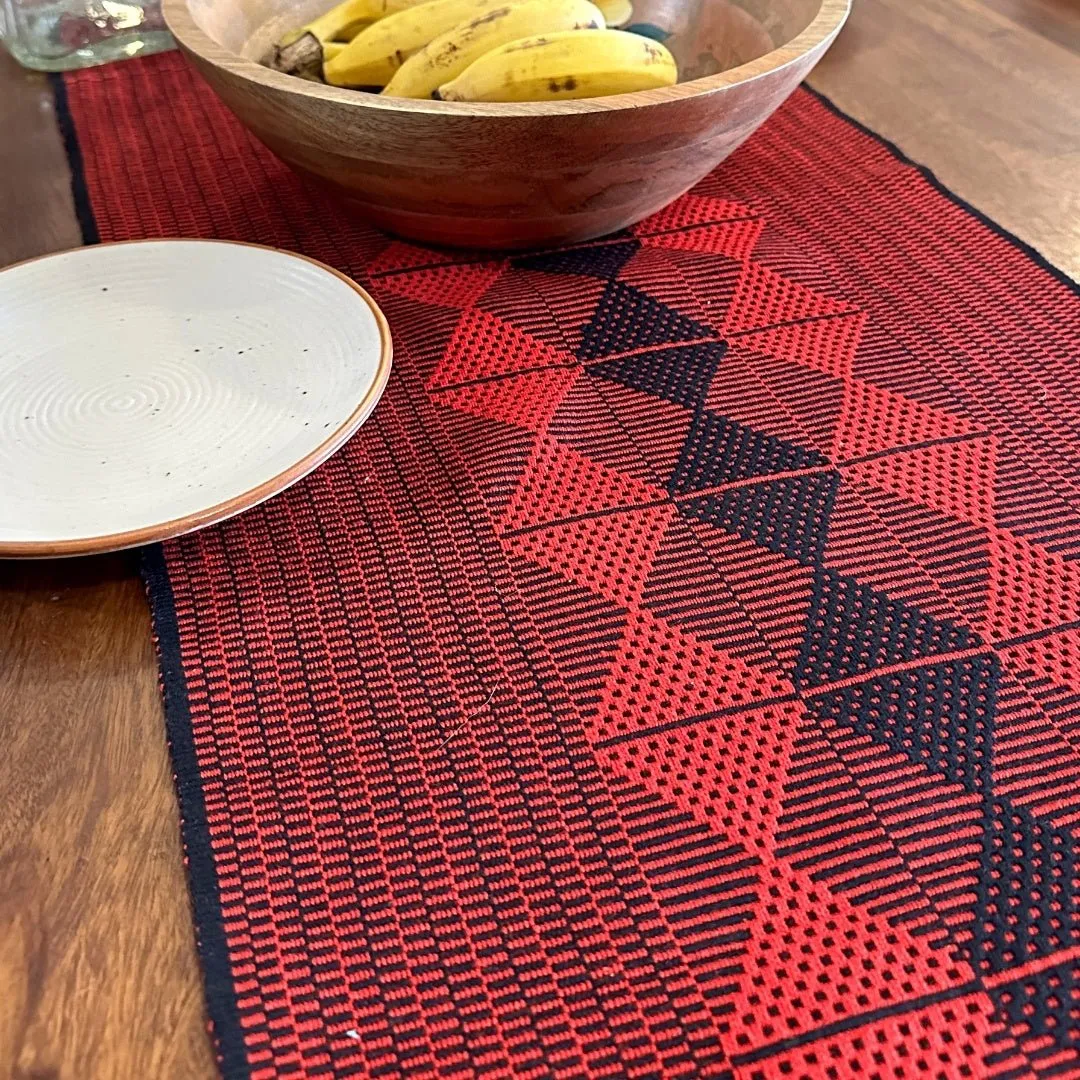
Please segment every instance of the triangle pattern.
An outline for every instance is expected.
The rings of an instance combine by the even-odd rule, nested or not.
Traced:
[[[821,721],[847,727],[907,757],[910,761],[963,787],[966,791],[986,794],[990,790],[992,729],[1000,665],[993,655],[977,655],[912,669],[887,673],[838,689],[815,695],[808,707]]]
[[[508,552],[543,566],[606,598],[618,606],[629,607],[638,603],[655,555],[674,512],[669,505],[647,510],[619,513],[552,526],[541,530],[502,538],[502,546]]]
[[[629,507],[665,499],[665,493],[660,489],[596,463],[549,437],[538,440],[520,483],[501,523],[504,532],[533,527],[562,519],[592,514],[616,507]]]
[[[966,441],[940,444],[887,455],[845,466],[844,475],[916,504],[925,505],[974,525],[989,526],[993,523],[993,508],[995,469],[995,440],[991,438],[974,438]]]
[[[621,383],[592,378],[591,373],[588,377],[613,415],[615,422],[626,432],[647,462],[649,467],[647,479],[665,485],[679,458],[692,421],[692,414],[688,409]]]
[[[665,306],[641,290],[617,281],[611,281],[607,285],[592,319],[584,329],[578,355],[585,360],[599,359],[611,355],[672,343],[678,343],[714,338],[716,331]]]
[[[984,809],[982,873],[974,923],[974,940],[971,947],[973,967],[983,975],[999,973],[1074,946],[1080,933],[1080,885],[1073,834],[1034,817],[1029,811],[1002,797],[992,797]]]
[[[536,437],[533,433],[497,420],[449,409],[443,412],[446,424],[464,460],[468,462],[470,476],[486,503],[493,519],[497,520],[509,502],[524,468],[532,453]]]
[[[829,260],[822,258],[805,236],[781,227],[770,219],[772,215],[767,215],[765,229],[754,253],[754,261],[790,281],[826,295],[835,295],[838,288],[835,273],[830,273]]]
[[[915,505],[889,493],[861,484],[844,484],[841,489],[855,493],[859,501],[869,507],[884,529],[899,542],[943,593],[948,596],[962,619],[972,625],[982,625],[985,616],[989,559],[987,530],[921,505]],[[830,534],[830,550],[834,533],[842,525],[840,516],[834,513]],[[862,570],[866,582],[887,592],[890,588],[866,577]],[[834,569],[860,577],[852,568],[846,569],[837,563]]]
[[[766,383],[756,369],[757,356],[746,353],[737,345],[727,349],[723,361],[710,385],[703,404],[711,412],[727,417],[757,431],[800,445],[822,448],[787,402],[780,398]]]
[[[813,445],[828,455],[843,402],[844,382],[840,379],[803,365],[747,351],[746,338],[741,338],[737,347],[733,350],[749,357],[748,361],[756,376],[789,411],[807,433],[807,445]]]
[[[1061,629],[1054,633],[1028,641],[1000,647],[998,651],[1018,675],[1044,685],[1056,683],[1061,686],[1072,686],[1071,694],[1080,697],[1080,681],[1076,678],[1080,670],[1080,627],[1075,626]]]
[[[1080,815],[1080,744],[1075,719],[1080,694],[1075,685],[1061,685],[1042,673],[1048,669],[1055,670],[1057,665],[1044,663],[1046,651],[1058,652],[1060,639],[1068,636],[1068,632],[1000,650],[1003,672],[998,701],[993,752],[993,792],[1057,825],[1074,828]],[[1073,631],[1072,653],[1080,653],[1080,631]]]
[[[767,1068],[743,1074],[758,1080],[813,1080],[819,1076],[852,1078],[866,1076],[876,1079],[932,1077],[936,1080],[977,1077],[981,1080],[1034,1080],[1037,1075],[1029,1058],[999,1018],[989,994],[981,990],[963,994],[951,990],[938,999],[886,1011],[854,1027],[844,1023],[825,1040],[795,1040],[762,1063]],[[866,1064],[868,1048],[872,1047],[873,1070],[867,1071]],[[830,1063],[827,1070],[820,1069],[824,1059]]]
[[[881,915],[917,936],[927,935],[933,948],[969,945],[979,871],[982,796],[927,770],[904,754],[847,727],[811,715],[795,744],[776,837],[778,857],[790,859],[876,916]]]
[[[782,672],[792,676],[804,640],[811,604],[814,581],[813,569],[746,539],[698,522],[686,522],[714,571],[735,599],[744,616],[767,644],[772,656]]]
[[[590,320],[605,286],[605,282],[595,278],[553,275],[540,272],[511,269],[495,282],[477,303],[479,307],[524,332],[551,345],[558,350],[576,354],[582,327]]]
[[[966,627],[933,618],[911,605],[889,597],[853,579],[823,568],[816,574],[805,640],[798,660],[796,682],[801,687],[817,686],[841,680],[882,667],[969,648],[979,644],[979,638]]]
[[[824,566],[838,574],[858,581],[879,593],[915,606],[932,618],[965,621],[964,611],[891,530],[889,525],[861,495],[864,487],[853,484],[841,484],[833,508],[825,551]]]
[[[519,592],[535,626],[542,632],[552,660],[578,709],[585,713],[595,709],[603,684],[622,639],[625,610],[598,594],[549,569],[521,559],[509,560]]]
[[[680,459],[669,482],[669,490],[676,495],[719,486],[730,482],[826,464],[824,455],[770,435],[760,433],[724,416],[702,409],[696,414]]]
[[[680,513],[754,542],[806,565],[819,565],[822,559],[831,508],[839,482],[839,472],[826,472],[811,475],[778,479],[740,486],[720,494],[697,497],[677,504]]]
[[[655,482],[655,471],[625,424],[620,421],[609,403],[601,393],[595,380],[587,372],[573,385],[547,428],[550,436],[591,460],[634,478]],[[664,405],[653,398],[648,398],[658,414]]]
[[[524,332],[517,327],[483,310],[475,308],[465,311],[427,388],[432,389],[466,382],[490,376],[557,366],[576,366],[576,361],[571,355],[555,349],[551,345]]]
[[[856,313],[848,315],[807,322],[783,325],[740,335],[740,345],[775,358],[811,368],[838,379],[846,380],[851,377],[853,363],[866,320],[865,314]]]
[[[961,986],[971,980],[971,969],[937,954],[926,939],[913,936],[902,927],[853,905],[846,897],[813,880],[809,873],[775,863],[762,867],[760,887],[764,902],[757,905],[737,994],[740,1005],[725,1042],[731,1052],[745,1052],[851,1019],[856,1013],[887,1010],[900,1004]]]
[[[835,438],[832,455],[838,461],[934,439],[971,434],[976,429],[968,420],[857,380],[849,380],[846,385],[843,404]]]
[[[618,280],[624,284],[638,289],[667,307],[701,324],[707,324],[707,317],[703,306],[681,273],[680,268],[667,257],[667,253],[654,247],[644,246],[622,267]]]
[[[773,653],[709,553],[705,541],[708,535],[717,531],[708,526],[698,526],[680,517],[673,520],[656,554],[650,574],[642,594],[641,603],[663,620],[681,627],[698,639],[708,641],[750,663],[760,666],[778,666]],[[800,626],[797,644],[801,644],[802,630]]]
[[[986,632],[992,639],[1005,640],[1080,620],[1080,564],[1066,561],[1042,548],[1004,530],[990,531],[989,560],[989,583],[987,597]]]
[[[780,794],[787,785],[796,734],[803,710],[798,701],[780,701],[733,712],[722,712],[688,725],[649,735],[647,742],[639,739],[614,743],[597,749],[597,757],[609,770],[638,784],[739,843],[751,856],[767,852],[779,827],[781,813]]]
[[[439,404],[478,416],[501,421],[542,434],[568,391],[581,373],[577,368],[554,368],[534,373],[446,390],[433,395],[433,399]]]
[[[724,354],[724,342],[709,341],[695,344],[673,346],[589,365],[589,373],[596,378],[625,385],[690,409],[695,409],[703,399]]]
[[[425,303],[461,309],[470,308],[504,272],[504,264],[500,262],[481,262],[483,263],[450,264],[413,270],[407,273],[383,276],[379,282],[379,290],[394,293]]]
[[[750,219],[703,225],[676,231],[644,236],[642,242],[648,246],[675,250],[700,252],[714,256],[721,256],[742,262],[749,258],[761,234],[764,224],[760,219]]]
[[[1036,473],[1037,467],[1025,461],[1010,447],[999,452],[996,462],[994,505],[995,525],[1065,556],[1070,562],[1080,556],[1080,499],[1053,474]]]
[[[745,925],[756,902],[756,859],[737,843],[732,842],[679,807],[616,774],[608,782],[630,844],[667,926],[672,930],[703,998],[718,1017],[731,1009],[724,999],[731,993],[730,970],[745,948]]]
[[[460,263],[461,254],[413,244],[405,241],[394,240],[368,265],[367,272],[372,277],[391,272],[416,269],[437,264]]]
[[[768,669],[751,666],[734,654],[691,636],[645,610],[628,612],[622,644],[617,653],[591,725],[591,742],[600,744],[609,739],[620,739],[649,728],[662,727],[706,714],[745,707],[757,699],[792,696],[792,685]]]
[[[630,239],[613,243],[599,243],[563,251],[546,252],[514,258],[512,265],[519,268],[557,274],[571,274],[586,275],[604,279],[611,279],[617,277],[621,268],[641,246],[638,240]]]
[[[397,354],[408,354],[417,378],[426,382],[440,362],[460,318],[460,312],[456,309],[423,303],[401,295],[382,292],[374,282],[371,289],[373,295],[379,302],[393,330],[393,345]]]
[[[813,291],[805,286],[784,277],[759,263],[751,262],[746,265],[723,327],[725,333],[737,333],[771,326],[775,324],[858,312],[852,305]]]
[[[700,252],[668,247],[664,252],[666,261],[678,271],[692,294],[700,305],[710,326],[721,326],[734,295],[744,266],[742,262]]]

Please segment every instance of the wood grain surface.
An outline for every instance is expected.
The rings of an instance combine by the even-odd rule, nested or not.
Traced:
[[[675,30],[669,43],[677,57],[726,57],[730,71],[704,60],[697,80],[625,95],[525,103],[484,103],[413,100],[362,93],[284,75],[257,62],[269,46],[265,29],[301,26],[321,0],[162,0],[166,21],[201,74],[243,124],[293,168],[334,191],[375,224],[417,241],[458,246],[509,249],[580,242],[627,227],[673,201],[733,152],[795,89],[835,37],[849,10],[850,0],[716,0],[634,0],[634,19]],[[742,40],[748,52],[734,57],[719,44]],[[684,23],[669,9],[678,1],[687,13]],[[748,12],[759,34],[743,34]]]
[[[205,1028],[145,599],[130,555],[47,563],[0,563],[0,999],[0,1080],[102,1080],[211,1078],[215,1068]],[[1072,275],[1080,274],[1080,8],[1074,0],[857,0],[850,24],[811,80],[846,110],[889,137],[979,208],[995,217]],[[47,84],[0,56],[0,264],[77,243],[78,234]]]

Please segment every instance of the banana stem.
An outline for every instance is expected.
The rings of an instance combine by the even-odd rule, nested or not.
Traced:
[[[275,46],[269,60],[269,65],[272,69],[311,80],[322,81],[323,47],[318,38],[311,32],[307,32],[291,44]]]

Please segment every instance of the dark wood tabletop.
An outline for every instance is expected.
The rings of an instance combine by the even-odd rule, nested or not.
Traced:
[[[206,1029],[146,600],[132,554],[49,562],[0,562],[0,1080],[74,1080],[211,1077],[215,1067]],[[933,169],[944,183],[1076,278],[1080,276],[1080,4],[1075,0],[857,0],[849,25],[810,81],[845,110]],[[79,244],[68,171],[46,78],[21,70],[0,49],[0,265]]]

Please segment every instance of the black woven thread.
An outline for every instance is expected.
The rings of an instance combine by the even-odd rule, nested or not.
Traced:
[[[224,1080],[247,1080],[250,1076],[226,940],[217,876],[212,852],[180,652],[179,632],[173,595],[160,544],[143,549],[141,571],[147,589],[158,647],[165,711],[166,732],[173,763],[197,943],[203,975],[205,997],[214,1032],[219,1066]],[[72,195],[84,245],[99,244],[100,235],[92,208],[78,136],[69,106],[66,85],[62,75],[51,75],[50,81],[54,94],[56,113],[71,174]]]
[[[91,205],[86,181],[82,154],[70,109],[65,81],[61,75],[53,73],[48,77],[53,90],[57,120],[70,170],[72,198],[84,246],[100,243],[100,235]]]

